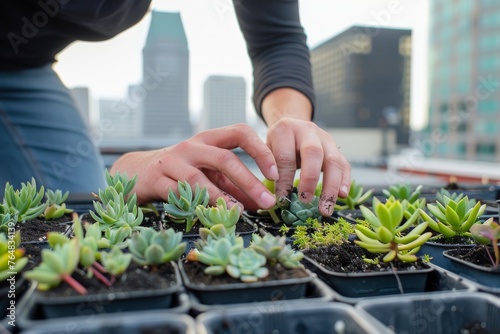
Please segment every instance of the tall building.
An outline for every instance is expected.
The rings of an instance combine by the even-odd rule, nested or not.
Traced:
[[[311,50],[311,59],[316,99],[315,122],[322,127],[365,128],[393,127],[396,131],[398,144],[408,144],[410,127],[410,93],[411,71],[411,30],[360,26],[353,26]]]
[[[140,109],[133,106],[130,98],[125,99],[99,99],[99,116],[100,124],[103,124],[102,131],[103,140],[128,139],[139,139],[141,134]]]
[[[90,96],[88,87],[75,87],[70,90],[71,94],[80,113],[82,117],[87,124],[90,124]]]
[[[500,161],[500,86],[499,82],[500,66],[500,2],[493,0],[461,1],[444,0],[446,1],[431,1],[430,9],[429,64],[430,91],[429,124],[425,132],[426,140],[424,147],[428,156],[458,159],[493,161]]]
[[[244,78],[240,77],[222,76],[211,76],[205,81],[204,88],[204,99],[203,112],[201,118],[200,130],[204,130],[240,123],[246,123],[246,84]]]
[[[143,81],[142,86],[145,96],[143,102],[143,136],[146,137],[186,139],[192,135],[192,130],[189,118],[188,93],[189,73],[189,53],[186,35],[179,13],[159,12],[153,11],[146,43],[143,52]]]

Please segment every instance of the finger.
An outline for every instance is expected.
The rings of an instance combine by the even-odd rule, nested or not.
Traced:
[[[336,201],[340,190],[342,196],[345,191],[345,186],[350,183],[350,165],[340,151],[336,148],[332,148],[331,143],[325,143],[325,154],[323,166],[323,186],[319,206],[320,213],[325,216],[330,216],[333,212]]]
[[[256,203],[262,208],[269,208],[275,205],[275,197],[265,186],[234,153],[229,150],[203,144],[196,144],[189,147],[190,153],[186,160],[190,166],[194,166],[197,171],[202,169],[214,171],[222,173],[232,184],[246,194],[247,197],[253,198]],[[196,174],[194,177],[187,175],[182,175],[192,185],[191,179],[199,178],[200,176]],[[221,190],[211,190],[211,196],[217,196],[216,192],[220,194]],[[204,182],[207,182],[206,176],[200,172],[205,177]],[[228,198],[229,194],[221,194]]]
[[[209,130],[198,136],[204,143],[216,147],[228,149],[241,148],[251,157],[255,160],[259,168],[265,177],[270,180],[277,180],[279,176],[278,171],[274,157],[270,149],[255,132],[252,128],[245,124],[239,124],[225,127],[214,130]]]
[[[293,183],[297,169],[296,150],[296,143],[295,134],[292,129],[283,122],[279,122],[272,127],[268,134],[268,144],[275,157],[279,174],[279,178],[275,183],[275,193],[278,200],[283,197],[289,197],[293,189]]]
[[[298,192],[300,200],[305,203],[309,203],[312,201],[321,173],[321,168],[323,164],[324,154],[321,140],[315,135],[309,135],[315,133],[312,131],[303,136],[299,136],[299,142],[301,142],[299,153],[300,151],[301,162],[300,181],[298,187]]]

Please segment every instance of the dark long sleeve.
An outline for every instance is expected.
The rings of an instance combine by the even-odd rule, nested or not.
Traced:
[[[278,88],[292,88],[301,92],[309,98],[314,108],[314,97],[309,50],[306,43],[306,36],[300,22],[298,0],[233,0],[239,24],[247,44],[247,49],[253,65],[254,87],[253,101],[257,112],[262,118],[261,104],[266,95]]]

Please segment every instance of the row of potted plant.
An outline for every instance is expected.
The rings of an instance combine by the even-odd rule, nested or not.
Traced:
[[[310,298],[310,290],[324,290],[321,283],[301,266],[307,267],[333,288],[335,298],[354,305],[368,296],[441,290],[470,290],[470,286],[464,285],[450,273],[428,263],[429,256],[418,257],[420,250],[438,235],[468,237],[474,235],[482,244],[491,243],[491,259],[498,253],[497,225],[491,220],[485,223],[480,220],[486,206],[465,197],[457,198],[440,191],[442,201],[427,204],[419,194],[419,188],[413,190],[406,184],[386,190],[387,199],[376,197],[354,183],[348,198],[337,208],[337,212],[349,207],[360,208],[361,218],[353,223],[338,217],[323,218],[318,215],[317,198],[310,204],[303,204],[293,192],[290,200],[258,215],[268,215],[287,238],[265,233],[265,225],[260,234],[249,232],[245,238],[238,234],[238,226],[245,224],[255,228],[247,219],[255,218],[255,213],[241,213],[237,205],[229,209],[221,198],[214,207],[208,206],[207,191],[196,186],[192,189],[186,182],[179,182],[177,190],[169,189],[168,201],[159,206],[137,206],[135,194],[131,193],[136,180],[120,174],[112,176],[107,174],[108,187],[99,191],[84,225],[78,216],[72,216],[72,231],[48,232],[40,264],[24,271],[23,278],[38,282],[32,286],[53,293],[55,285],[62,287],[67,301],[88,290],[83,283],[96,287],[107,296],[93,306],[95,313],[116,311],[115,300],[133,300],[127,279],[130,275],[129,268],[136,272],[145,270],[149,279],[165,266],[173,268],[166,275],[175,278],[167,285],[176,287],[176,292],[161,298],[160,307],[175,312],[186,312],[185,291],[198,307],[198,313],[206,313],[212,304],[224,304],[218,284],[203,295],[195,286],[208,286],[224,277],[234,285],[227,304],[282,299]],[[8,205],[16,202],[36,203],[41,192],[32,181],[18,190],[6,187],[0,220],[12,225],[17,212]],[[35,306],[27,317],[39,324],[51,311],[41,308],[39,297],[43,292],[32,292],[27,300]],[[328,262],[345,267],[352,265],[354,259],[360,259],[360,269],[370,273],[342,273],[331,279]],[[406,282],[405,277],[416,273],[440,281],[430,288],[429,279]],[[78,314],[78,303],[60,308],[71,316]],[[171,227],[181,227],[186,234],[196,229],[196,237],[185,237]],[[15,262],[25,263],[21,248],[17,248]],[[112,289],[125,281],[127,294]],[[339,288],[343,276],[353,287]],[[25,205],[24,212],[41,210],[34,205]],[[61,199],[67,195],[60,194],[59,203],[66,215],[68,210]],[[142,286],[159,286],[141,277]],[[150,294],[144,307],[150,309],[154,303]],[[301,272],[303,276],[289,278],[287,272]],[[262,292],[255,292],[267,282],[274,282]],[[17,234],[17,246],[24,246],[22,235]],[[276,283],[288,280],[288,285],[276,289]],[[18,226],[28,223],[26,218],[15,221]],[[270,269],[282,268],[282,272],[274,276]],[[193,280],[186,272],[187,267],[193,274]],[[382,270],[382,279],[374,278]],[[141,303],[130,301],[134,308]],[[7,227],[7,239],[12,235]],[[359,275],[361,283],[354,283]]]

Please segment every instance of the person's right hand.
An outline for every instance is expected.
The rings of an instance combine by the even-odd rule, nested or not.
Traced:
[[[110,170],[111,174],[127,172],[130,176],[138,174],[137,183],[133,191],[137,193],[138,203],[146,203],[158,200],[166,201],[168,197],[168,189],[177,190],[177,181],[187,181],[193,188],[196,183],[201,187],[207,187],[210,198],[210,204],[214,206],[217,197],[223,197],[230,207],[235,203],[248,210],[265,209],[272,207],[276,203],[275,196],[264,185],[230,149],[240,147],[254,159],[264,176],[270,180],[276,180],[278,176],[277,164],[271,151],[252,129],[248,125],[239,124],[202,132],[178,144],[158,150],[133,152],[125,154],[116,161]]]

